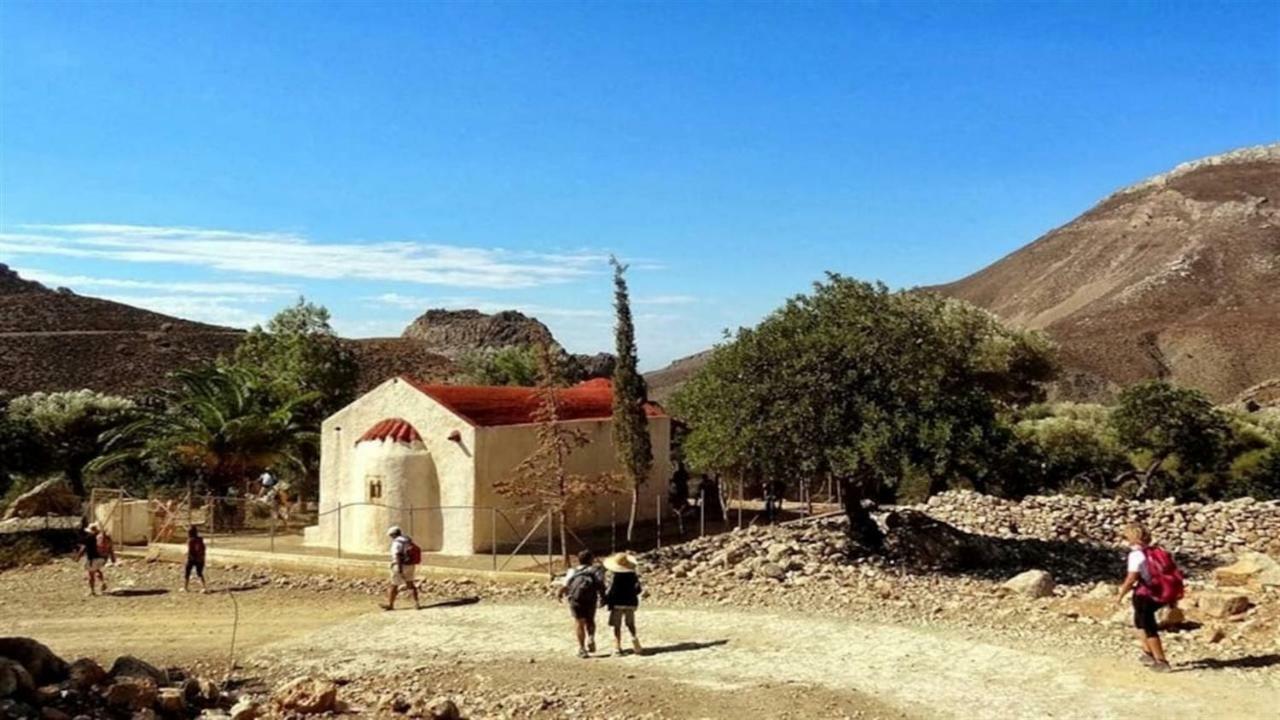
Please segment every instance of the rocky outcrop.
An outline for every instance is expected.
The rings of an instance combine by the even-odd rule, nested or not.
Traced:
[[[6,264],[0,262],[0,295],[12,295],[34,293],[50,293],[51,291],[38,282],[27,280],[21,277]]]
[[[454,359],[476,350],[532,345],[543,342],[555,342],[551,332],[542,322],[516,311],[503,311],[489,315],[476,310],[456,310],[432,309],[415,319],[403,332],[403,337],[419,341],[430,351]]]
[[[1172,171],[1118,191],[1081,216],[975,274],[934,290],[983,306],[1017,325],[1044,330],[1059,343],[1067,372],[1058,394],[1073,399],[1105,400],[1116,388],[1155,376],[1204,390],[1216,401],[1227,402],[1247,388],[1280,375],[1280,259],[1280,144],[1244,149],[1180,165]]]
[[[50,516],[69,516],[78,514],[80,509],[80,501],[65,480],[58,478],[45,481],[15,499],[4,512],[4,520]]]

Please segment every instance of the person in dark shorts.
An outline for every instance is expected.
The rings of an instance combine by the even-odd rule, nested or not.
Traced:
[[[595,563],[595,556],[590,550],[584,550],[578,554],[578,566],[568,570],[558,594],[559,599],[567,602],[574,621],[579,657],[586,658],[596,651],[595,635],[596,629],[595,617],[605,590],[602,570]]]
[[[189,591],[189,583],[192,572],[196,573],[202,587],[202,591],[207,594],[208,590],[204,575],[206,548],[203,538],[199,535],[198,530],[194,525],[188,528],[187,554],[184,572],[184,581],[183,592]]]
[[[622,628],[624,623],[630,635],[634,652],[638,655],[643,653],[643,648],[638,638],[635,622],[635,612],[638,607],[640,596],[643,592],[637,571],[637,564],[634,558],[624,552],[607,557],[602,564],[610,573],[608,587],[605,594],[605,603],[609,611],[609,624],[613,631],[615,643],[615,653],[619,656],[623,654],[622,643]]]
[[[107,586],[102,571],[106,564],[108,558],[101,550],[99,540],[100,528],[97,523],[91,523],[80,535],[74,558],[77,562],[83,558],[86,571],[90,595],[97,595],[98,580],[101,580],[101,587],[104,594],[108,592]]]
[[[1132,590],[1133,621],[1138,637],[1144,663],[1156,672],[1167,672],[1171,670],[1159,634],[1159,626],[1156,614],[1163,605],[1152,598],[1148,588],[1151,583],[1151,573],[1146,556],[1146,549],[1152,543],[1149,531],[1141,525],[1131,524],[1123,528],[1122,535],[1130,547],[1127,559],[1127,575],[1119,591],[1118,601],[1123,603],[1125,595]]]

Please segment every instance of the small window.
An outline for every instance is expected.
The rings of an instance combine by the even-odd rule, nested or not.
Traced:
[[[368,500],[380,500],[383,495],[382,476],[368,476],[366,479],[368,487]]]

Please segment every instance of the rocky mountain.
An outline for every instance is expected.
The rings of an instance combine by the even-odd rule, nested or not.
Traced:
[[[1145,378],[1160,378],[1202,389],[1217,401],[1230,401],[1248,388],[1280,376],[1280,164],[1280,144],[1238,150],[1188,163],[1112,194],[1081,216],[967,278],[932,289],[980,305],[1019,326],[1044,330],[1059,343],[1067,373],[1059,394],[1076,398],[1104,399],[1120,387]]]
[[[419,341],[434,352],[456,359],[472,351],[484,349],[496,349],[509,346],[531,345],[542,342],[555,342],[552,333],[544,324],[517,311],[504,311],[492,314],[486,314],[476,310],[456,310],[432,309],[415,319],[402,333],[403,338]]]
[[[168,372],[233,350],[243,331],[180,319],[102,299],[81,296],[64,289],[52,290],[38,283],[22,279],[8,267],[0,263],[0,394],[15,395],[41,390],[52,391],[88,388],[130,395],[159,384]]]
[[[644,374],[650,399],[662,404],[667,403],[679,388],[703,366],[712,354],[713,350],[706,350],[690,356],[678,359],[666,367]]]

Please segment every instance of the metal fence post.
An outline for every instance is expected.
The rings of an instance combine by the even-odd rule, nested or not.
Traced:
[[[495,573],[498,568],[497,562],[496,525],[496,519],[497,513],[496,506],[491,506],[491,547],[492,569]]]
[[[547,525],[548,529],[547,536],[548,568],[551,577],[554,578],[555,575],[553,563],[553,527],[554,521],[552,512],[549,510],[547,514]]]
[[[342,502],[339,500],[337,504],[337,544],[337,558],[341,560],[342,554],[342,550],[341,546],[342,542]]]
[[[416,536],[414,524],[415,507],[410,506],[409,511],[409,519],[410,537]]]
[[[657,533],[656,548],[659,549],[662,547],[662,515],[661,511],[662,507],[661,498],[656,496],[655,499],[657,526]]]
[[[611,497],[611,553],[616,551],[616,497]]]

